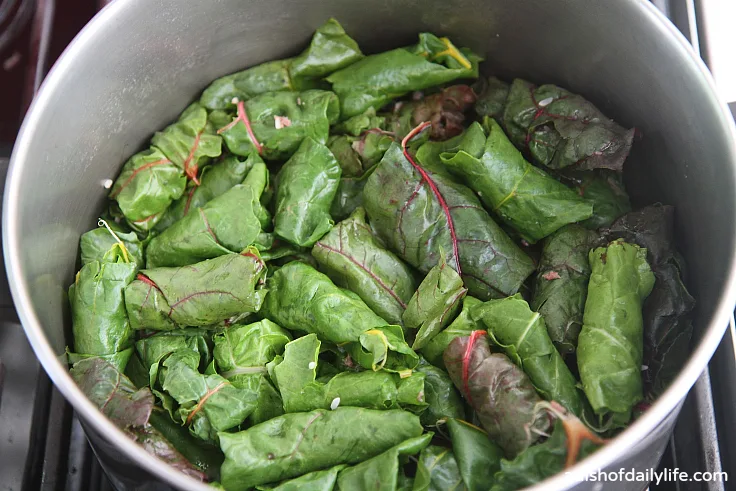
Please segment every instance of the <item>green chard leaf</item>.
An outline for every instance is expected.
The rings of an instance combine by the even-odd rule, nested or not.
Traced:
[[[276,482],[340,464],[355,464],[371,458],[410,438],[418,437],[423,430],[418,417],[408,412],[399,410],[381,411],[349,407],[339,407],[333,411],[320,409],[309,412],[285,414],[238,433],[219,433],[220,445],[226,457],[221,470],[223,486],[232,491],[244,491],[261,484]]]
[[[462,280],[455,270],[447,265],[444,254],[441,254],[439,264],[431,269],[411,298],[403,315],[405,327],[412,329],[418,329],[412,349],[421,349],[453,319],[467,291],[463,286]]]
[[[476,96],[472,88],[467,85],[453,85],[437,92],[409,102],[399,102],[395,104],[394,110],[387,118],[387,128],[391,130],[397,139],[401,139],[412,131],[414,127],[426,121],[432,122],[430,137],[434,140],[446,140],[461,134],[464,130],[465,113],[476,102]]]
[[[345,67],[364,57],[356,42],[346,34],[339,22],[331,18],[316,30],[307,49],[295,58],[266,62],[246,70],[222,77],[214,81],[203,93],[199,103],[211,110],[226,109],[232,106],[234,98],[244,101],[263,93],[277,91],[295,91],[317,88],[320,84],[319,80],[333,72]]]
[[[421,414],[421,421],[424,426],[437,426],[439,421],[448,418],[463,418],[465,410],[463,403],[449,376],[445,371],[430,364],[422,359],[414,371],[424,375],[423,393],[425,394],[423,398],[427,405],[426,409]]]
[[[428,33],[420,33],[418,45],[392,50],[366,57],[326,78],[340,99],[342,118],[345,119],[362,113],[369,108],[379,109],[392,100],[414,91],[444,84],[461,78],[478,78],[478,64],[481,58],[468,49],[457,49],[448,38],[440,38]]]
[[[180,404],[176,414],[181,424],[189,426],[191,434],[205,441],[217,441],[217,432],[227,430],[238,426],[252,413],[256,406],[257,394],[254,390],[237,388],[218,374],[200,375],[197,366],[192,366],[191,357],[181,352],[174,352],[163,363],[164,369],[160,375],[162,389]]]
[[[630,419],[633,406],[643,399],[643,391],[641,370],[643,358],[643,328],[642,305],[655,284],[655,278],[647,261],[647,250],[618,239],[604,247],[600,247],[590,251],[589,259],[592,272],[589,283],[582,328],[578,341],[577,360],[583,389],[596,414],[601,419],[610,416],[613,426],[624,426]]]
[[[142,244],[134,232],[124,232],[121,230],[115,230],[114,225],[110,225],[113,229],[115,235],[111,234],[105,227],[99,227],[88,232],[82,235],[80,241],[81,260],[82,266],[95,261],[101,262],[105,261],[105,257],[116,244],[119,244],[118,240],[122,243],[128,256],[128,260],[134,263],[139,268],[144,267],[143,252]]]
[[[490,117],[501,123],[510,88],[509,84],[498,79],[492,76],[487,79],[483,78],[479,79],[479,83],[476,90],[479,94],[474,108],[476,113],[479,118]]]
[[[338,489],[361,491],[398,491],[401,477],[403,476],[402,465],[408,456],[416,455],[430,443],[433,433],[427,433],[420,436],[409,439],[374,457],[340,471],[337,482]]]
[[[577,387],[577,381],[552,343],[543,318],[539,313],[531,311],[526,301],[518,294],[508,298],[486,302],[472,311],[473,318],[484,324],[492,340],[503,349],[508,356],[527,374],[537,391],[547,400],[556,401],[577,416],[582,416],[587,407],[583,396]]]
[[[426,345],[420,350],[425,359],[435,366],[444,369],[443,353],[454,338],[468,336],[474,331],[483,329],[482,324],[473,320],[470,313],[472,308],[483,303],[474,297],[469,296],[465,296],[463,300],[462,309],[460,313],[450,325],[445,329],[428,341]]]
[[[182,266],[228,254],[237,253],[258,242],[262,230],[262,226],[259,216],[261,208],[260,198],[268,182],[268,169],[264,163],[260,162],[255,164],[242,184],[237,185],[188,214],[155,237],[150,241],[146,250],[147,267]]]
[[[362,407],[381,410],[402,408],[418,413],[426,407],[424,382],[425,376],[421,373],[402,379],[397,375],[382,371],[345,372],[339,373],[325,382],[317,381],[317,372],[321,363],[318,357],[321,344],[316,335],[308,334],[287,344],[283,359],[272,369],[283,399],[284,408],[287,413],[332,408],[342,406]]]
[[[296,478],[285,481],[275,486],[267,485],[257,486],[256,489],[261,490],[284,491],[332,491],[337,481],[337,477],[339,472],[347,466],[342,464],[323,470],[310,472]]]
[[[382,247],[373,236],[369,226],[366,222],[364,209],[358,208],[350,217],[340,223],[318,241],[312,250],[312,254],[322,269],[338,286],[347,288],[354,292],[376,313],[382,318],[393,324],[401,324],[402,315],[416,287],[412,271],[396,256]]]
[[[132,329],[169,330],[183,326],[208,327],[248,312],[257,312],[260,308],[267,290],[262,288],[266,273],[265,265],[255,249],[250,248],[241,254],[230,254],[191,265],[175,268],[159,268],[141,271],[135,280],[125,288],[125,304]]]
[[[529,150],[535,162],[556,169],[568,168],[580,170],[603,168],[620,171],[632,145],[634,128],[627,130],[606,117],[591,103],[580,96],[553,85],[536,86],[521,79],[515,79],[511,85],[503,115],[503,121],[511,139],[518,147]]]
[[[354,359],[366,368],[377,370],[384,367],[398,370],[414,368],[419,359],[404,341],[402,329],[397,326],[389,326],[387,322],[377,315],[356,295],[347,293],[333,284],[329,278],[305,263],[296,261],[287,264],[275,272],[267,282],[268,292],[260,314],[288,329],[314,333],[323,341],[328,341],[340,345],[347,344]]]
[[[447,427],[449,431],[454,455],[458,465],[460,474],[468,491],[485,491],[493,481],[493,476],[500,468],[500,462],[503,456],[501,448],[491,441],[487,433],[480,428],[460,419],[451,418],[447,420]]]
[[[573,175],[574,179],[578,180],[577,189],[580,196],[593,203],[593,215],[588,219],[580,224],[592,230],[610,226],[616,219],[631,211],[631,206],[628,195],[625,190],[620,174],[615,172],[602,169],[594,172],[580,172]]]
[[[223,194],[234,186],[242,183],[246,176],[256,163],[264,162],[256,152],[246,158],[230,155],[204,169],[201,174],[199,186],[191,183],[182,197],[173,202],[157,224],[155,230],[161,232],[169,227],[177,221],[188,215],[190,211],[197,210],[213,199]]]
[[[426,169],[414,161],[409,161],[395,142],[389,149],[376,169],[368,179],[363,194],[365,207],[372,227],[389,248],[411,265],[426,273],[439,262],[441,248],[447,255],[447,263],[460,274],[470,294],[483,298],[502,297],[516,292],[534,268],[532,260],[518,248],[506,234],[488,215],[470,189],[456,183],[447,176]]]
[[[330,208],[336,193],[341,173],[340,166],[328,148],[308,137],[303,142],[296,153],[284,165],[278,175],[278,183],[276,198],[276,210],[274,218],[274,230],[276,234],[293,244],[302,247],[310,247],[333,227],[334,223],[329,213]]]
[[[349,135],[356,137],[363,135],[371,130],[379,135],[388,136],[394,136],[386,131],[386,115],[377,115],[375,108],[370,107],[362,113],[351,117],[337,124],[331,129],[331,133],[338,135]]]
[[[592,215],[593,205],[585,201],[575,192],[546,173],[527,162],[506,136],[495,120],[488,118],[484,121],[488,135],[483,152],[478,152],[476,144],[472,147],[477,153],[472,154],[463,149],[459,151],[443,153],[440,157],[445,166],[452,172],[462,177],[469,186],[478,193],[485,206],[496,214],[508,225],[518,231],[522,238],[530,243],[534,243],[567,224],[587,219]]]
[[[144,448],[147,452],[192,478],[202,481],[208,480],[204,472],[185,458],[164,435],[149,423],[154,407],[152,395],[147,388],[137,389],[130,380],[115,367],[101,358],[90,358],[76,362],[69,373],[85,395],[119,428]]]
[[[492,354],[484,331],[474,331],[470,336],[455,338],[445,351],[444,360],[451,379],[475,412],[478,418],[492,440],[500,445],[506,455],[512,458],[533,444],[549,428],[549,419],[535,408],[541,400],[527,375],[504,355],[499,353]]]
[[[112,362],[119,371],[123,371],[132,352],[131,348],[133,343],[131,325],[126,314],[124,299],[124,290],[134,280],[138,267],[124,246],[116,241],[102,258],[86,263],[76,275],[75,282],[69,289],[69,299],[71,307],[75,353],[70,355],[70,362],[91,356],[101,356]],[[104,233],[114,238],[110,232],[104,229]]]
[[[656,279],[653,290],[644,303],[643,311],[644,323],[644,364],[648,367],[644,373],[649,399],[654,398],[663,392],[681,369],[690,352],[690,342],[693,333],[692,316],[696,303],[684,284],[685,264],[679,253],[675,250],[674,221],[675,208],[671,206],[652,205],[626,215],[617,220],[604,234],[609,239],[620,238],[646,248],[648,261]]]
[[[542,252],[530,307],[543,316],[549,336],[560,353],[564,355],[575,352],[578,336],[582,327],[584,309],[590,274],[590,267],[587,255],[598,239],[597,234],[575,224],[563,227],[544,240]]]
[[[413,491],[465,491],[467,488],[464,483],[459,470],[458,464],[452,450],[441,446],[432,445],[422,449],[417,466],[417,472],[413,487]]]
[[[338,120],[339,112],[339,103],[336,95],[332,92],[320,90],[310,90],[302,92],[268,92],[257,96],[245,102],[237,101],[235,114],[223,111],[215,111],[210,114],[210,120],[222,136],[229,151],[235,155],[248,156],[255,151],[267,160],[285,160],[295,153],[304,139],[310,138],[323,145],[327,142],[330,125]]]

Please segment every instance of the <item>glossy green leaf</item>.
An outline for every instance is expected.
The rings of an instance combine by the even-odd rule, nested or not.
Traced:
[[[334,223],[329,213],[330,207],[335,196],[341,173],[340,166],[327,147],[307,137],[292,157],[282,168],[278,176],[278,186],[276,196],[276,210],[274,218],[274,230],[276,234],[293,244],[302,247],[310,247],[333,227]]]
[[[448,38],[440,38],[428,33],[420,33],[418,45],[393,50],[368,56],[326,78],[340,99],[342,118],[345,119],[362,113],[370,107],[378,109],[393,99],[413,91],[443,84],[462,78],[474,78],[478,76],[478,62],[482,59],[466,48],[457,49]]]
[[[503,456],[501,448],[489,439],[488,434],[480,428],[460,419],[448,418],[447,425],[452,443],[453,452],[461,475],[468,491],[485,491],[493,481],[493,476],[500,468],[500,462]]]
[[[347,349],[352,359],[363,367],[376,371],[381,369],[393,372],[403,373],[414,368],[420,359],[405,341],[403,330],[400,326],[394,325],[372,328],[362,333],[359,338],[359,342],[348,345]]]
[[[492,76],[486,80],[485,78],[479,79],[479,86],[477,90],[479,93],[475,107],[475,112],[480,118],[489,117],[493,118],[500,122],[503,117],[507,99],[510,89],[510,85]]]
[[[537,411],[536,407],[540,399],[527,375],[504,355],[499,353],[492,354],[484,331],[474,331],[470,336],[455,338],[445,351],[444,359],[450,378],[472,408],[491,439],[499,445],[507,456],[514,457],[534,443],[549,428],[549,419]]]
[[[362,58],[362,54],[356,42],[347,35],[337,20],[331,18],[316,30],[307,49],[295,58],[266,62],[251,68],[215,80],[203,93],[199,102],[210,110],[232,108],[232,99],[245,100],[266,92],[286,90],[290,91],[316,88],[319,84],[319,79]]]
[[[246,490],[256,485],[274,482],[341,464],[354,464],[373,457],[410,438],[419,436],[423,431],[418,417],[408,412],[399,410],[384,411],[347,407],[340,407],[333,411],[321,409],[303,413],[290,413],[270,420],[238,433],[219,433],[220,445],[226,457],[221,470],[223,485],[230,491]]]
[[[585,201],[576,193],[541,170],[528,163],[506,136],[495,120],[488,118],[484,122],[488,136],[482,153],[470,154],[463,150],[456,153],[449,152],[441,154],[440,159],[452,172],[462,177],[468,185],[477,192],[485,206],[518,232],[527,242],[534,243],[567,224],[587,219],[592,215],[593,205]]]
[[[338,135],[351,135],[356,138],[369,132],[384,136],[392,136],[389,134],[384,134],[386,129],[386,115],[382,114],[378,115],[375,108],[370,107],[363,112],[354,116],[350,117],[343,121],[337,124],[332,128],[331,132]]]
[[[652,205],[626,215],[615,222],[605,233],[609,240],[620,237],[647,249],[647,257],[656,278],[655,286],[644,304],[643,312],[644,322],[644,365],[648,366],[644,374],[650,398],[655,397],[665,390],[678,373],[690,354],[690,343],[693,332],[692,317],[696,302],[689,293],[684,283],[685,265],[683,259],[674,247],[675,241],[675,210],[673,206]]]
[[[177,415],[181,423],[190,427],[190,433],[203,440],[216,441],[217,432],[233,428],[241,424],[254,410],[258,396],[254,390],[237,388],[218,374],[204,375],[199,373],[196,367],[192,367],[184,352],[174,352],[162,364],[167,369],[160,374],[162,389],[180,404]]]
[[[596,234],[578,225],[573,224],[562,228],[544,240],[542,252],[530,307],[543,316],[549,336],[562,355],[572,353],[576,350],[578,336],[582,327],[584,309],[590,274],[588,254],[598,238]]]
[[[620,171],[632,145],[634,129],[626,130],[605,116],[592,104],[580,96],[553,85],[536,86],[521,79],[514,79],[510,88],[503,117],[504,123],[511,139],[518,147],[529,150],[535,162],[557,170],[566,167],[582,170],[604,168]]]
[[[132,156],[124,165],[110,192],[110,198],[114,199],[133,228],[144,231],[151,230],[161,218],[166,210],[173,201],[181,197],[185,190],[187,179],[182,169],[173,163],[155,146]]]
[[[400,477],[402,473],[401,466],[408,456],[416,455],[428,445],[433,435],[431,432],[424,435],[409,439],[374,457],[340,471],[337,482],[338,488],[342,490],[369,491],[397,491]]]
[[[465,296],[463,300],[462,309],[460,313],[450,325],[445,329],[428,341],[426,345],[420,350],[425,359],[435,366],[444,369],[443,353],[454,338],[465,336],[469,336],[474,330],[483,330],[483,325],[473,320],[470,313],[472,308],[483,303],[474,297],[469,296]]]
[[[124,290],[135,278],[137,266],[128,253],[116,241],[99,262],[95,260],[84,265],[76,275],[75,282],[69,290],[69,297],[71,309],[75,352],[83,357],[91,355],[104,356],[114,363],[119,371],[123,371],[128,359],[133,340],[131,326],[126,313],[124,299]],[[105,229],[105,234],[111,234]]]
[[[152,145],[160,149],[169,160],[181,169],[188,178],[198,184],[199,168],[208,163],[210,158],[221,155],[222,138],[214,133],[211,127],[207,126],[207,110],[199,104],[195,102],[184,111],[176,123],[169,126],[162,131],[155,133],[151,141]]]
[[[580,196],[593,203],[593,216],[580,224],[592,230],[610,226],[618,218],[631,211],[631,205],[620,175],[614,171],[601,170],[596,172],[584,172],[576,173],[573,177],[578,180],[577,189]]]
[[[323,271],[339,286],[347,288],[356,293],[378,315],[393,324],[401,323],[403,313],[416,287],[412,271],[396,256],[382,247],[375,239],[365,219],[365,211],[359,207],[350,217],[341,222],[315,244],[312,253]]]
[[[483,323],[494,342],[503,348],[506,354],[528,375],[537,391],[546,399],[556,401],[577,416],[582,416],[586,406],[583,395],[577,388],[577,381],[552,343],[543,318],[540,314],[531,310],[520,294],[508,298],[489,301],[475,308],[472,313],[474,319]]]
[[[534,267],[532,262],[490,218],[470,189],[443,175],[426,170],[415,162],[415,166],[405,158],[399,145],[394,143],[366,183],[364,191],[364,204],[372,227],[390,248],[411,265],[426,273],[439,262],[441,248],[447,255],[447,261],[461,276],[470,293],[481,298],[500,297],[515,293]]]
[[[463,286],[462,280],[455,270],[446,264],[445,254],[441,254],[439,264],[432,268],[419,286],[409,302],[403,316],[405,327],[412,329],[418,329],[412,348],[421,349],[436,335],[453,320],[467,291]]]
[[[141,243],[136,234],[132,232],[127,233],[113,229],[116,235],[112,235],[105,227],[99,227],[81,235],[80,244],[81,260],[82,266],[95,261],[103,262],[105,256],[119,241],[123,243],[130,262],[134,262],[138,268],[144,267],[143,254],[143,248]]]
[[[315,333],[321,340],[341,344],[350,343],[357,345],[356,360],[368,369],[388,363],[389,352],[393,351],[417,360],[416,356],[403,340],[403,335],[399,326],[398,331],[388,330],[387,322],[372,312],[359,297],[349,295],[333,284],[328,277],[306,264],[297,261],[289,263],[276,271],[267,283],[269,291],[261,311],[262,315],[288,329]]]
[[[463,418],[465,410],[461,398],[448,374],[443,370],[432,365],[423,360],[421,360],[415,371],[424,375],[424,381],[423,385],[424,397],[427,407],[421,414],[421,421],[424,426],[436,426],[440,420],[448,418]]]
[[[413,491],[463,491],[467,489],[464,483],[455,457],[452,450],[441,446],[431,445],[422,450],[417,466],[417,474],[414,482]]]
[[[255,250],[249,248],[244,254],[229,254],[188,266],[176,268],[159,268],[141,271],[136,279],[125,288],[125,303],[131,325],[134,329],[169,330],[182,326],[204,327],[213,325],[247,312],[255,312],[259,310],[266,292],[262,287],[266,271],[265,266]]]
[[[168,266],[184,266],[227,254],[238,253],[257,242],[261,233],[261,225],[258,215],[258,210],[261,206],[259,201],[262,190],[257,190],[248,185],[238,184],[220,196],[210,201],[200,208],[193,211],[152,239],[146,250],[147,268],[154,268]],[[265,164],[261,164],[263,172],[267,174]],[[255,167],[250,173],[257,172]]]
[[[337,477],[339,472],[347,466],[343,464],[325,470],[315,471],[308,473],[296,478],[285,481],[275,486],[268,485],[258,486],[255,489],[262,490],[285,491],[332,491],[337,481]]]
[[[641,368],[643,357],[643,328],[642,305],[654,286],[655,278],[647,261],[647,250],[620,240],[590,251],[589,260],[592,271],[589,283],[582,328],[578,343],[577,360],[583,389],[595,412],[600,418],[611,416],[614,425],[622,425],[628,422],[633,406],[643,399]]]
[[[327,142],[330,124],[334,123],[339,115],[339,105],[336,95],[332,92],[320,90],[310,90],[302,92],[270,92],[259,95],[245,102],[239,101],[234,115],[228,112],[216,111],[210,114],[210,120],[222,136],[229,151],[236,155],[247,156],[254,152],[259,153],[266,160],[285,160],[295,153],[304,139],[310,138],[323,145]]]

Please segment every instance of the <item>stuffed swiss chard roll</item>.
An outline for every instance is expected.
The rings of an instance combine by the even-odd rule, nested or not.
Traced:
[[[228,254],[188,266],[176,267],[166,267],[142,270],[137,277],[125,290],[125,306],[133,329],[169,330],[187,326],[196,327],[209,327],[246,313],[258,312],[267,293],[263,288],[266,272],[265,264],[255,248],[249,248],[240,254]]]
[[[485,206],[521,235],[528,243],[535,243],[567,224],[587,219],[593,214],[593,205],[582,198],[575,192],[540,169],[530,164],[513,145],[495,120],[486,117],[485,123],[488,134],[487,138],[477,122],[467,130],[477,139],[486,138],[482,152],[476,144],[471,147],[477,151],[473,155],[465,150],[443,153],[440,157],[445,166],[452,172],[462,177],[469,187],[477,192]]]
[[[578,366],[584,391],[595,412],[601,419],[609,417],[612,426],[624,426],[630,419],[633,406],[644,398],[641,373],[643,353],[643,326],[642,305],[654,286],[655,278],[647,261],[647,250],[617,239],[606,247],[600,247],[591,251],[589,257],[591,274],[583,319],[583,327],[579,337],[577,354]]]

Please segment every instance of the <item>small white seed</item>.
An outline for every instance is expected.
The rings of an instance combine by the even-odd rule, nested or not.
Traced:
[[[308,367],[311,371],[312,370],[316,368],[316,362],[313,361],[309,363]]]
[[[105,189],[109,189],[111,188],[113,184],[113,180],[111,179],[106,179],[102,181],[102,185]]]
[[[238,97],[234,97],[231,99],[231,103],[233,104],[237,104],[239,103],[239,99]]]
[[[335,397],[337,398],[334,398],[330,405],[330,409],[333,410],[334,410],[339,406],[340,402],[340,397]]]

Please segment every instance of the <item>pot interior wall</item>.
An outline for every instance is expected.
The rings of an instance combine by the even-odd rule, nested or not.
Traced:
[[[265,61],[297,53],[305,45],[314,29],[329,16],[335,16],[367,52],[411,43],[419,31],[430,31],[451,36],[460,45],[466,45],[486,56],[485,71],[507,79],[518,76],[540,83],[552,82],[583,94],[623,125],[636,126],[644,137],[636,143],[626,169],[629,187],[639,204],[659,201],[676,205],[679,240],[689,266],[688,284],[699,302],[697,329],[707,326],[731,265],[734,246],[734,163],[727,161],[729,140],[705,86],[697,73],[656,29],[651,29],[634,0],[611,2],[528,0],[514,3],[501,0],[362,1],[223,0],[206,2],[192,0],[130,1],[118,5],[109,25],[84,33],[91,40],[63,62],[64,77],[42,103],[43,112],[30,130],[33,139],[21,167],[14,168],[21,182],[17,219],[21,234],[15,240],[22,255],[23,278],[31,293],[35,311],[54,349],[61,355],[69,341],[65,291],[76,271],[79,235],[94,226],[105,199],[104,180],[115,177],[125,159],[146,144],[152,133],[173,120],[213,78]]]

